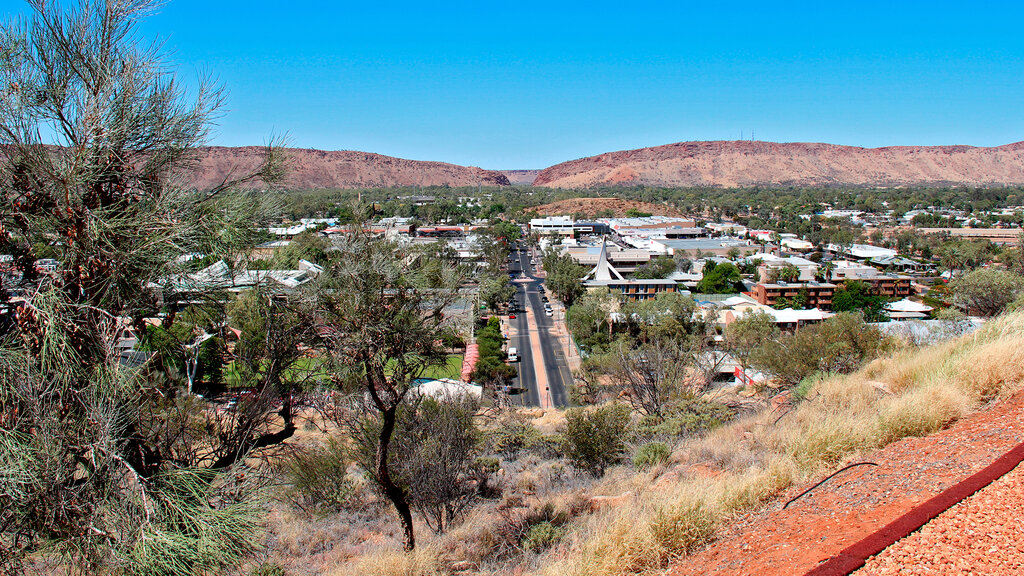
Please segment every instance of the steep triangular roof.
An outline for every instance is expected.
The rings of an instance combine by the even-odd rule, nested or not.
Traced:
[[[593,270],[584,277],[585,280],[607,281],[612,280],[624,280],[624,278],[610,263],[607,258],[607,254],[606,239],[603,238],[597,264]]]

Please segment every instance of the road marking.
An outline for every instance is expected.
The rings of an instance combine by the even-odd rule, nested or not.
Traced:
[[[543,354],[541,349],[540,334],[539,330],[530,329],[529,334],[531,345],[532,358],[534,366],[535,376],[535,380],[537,384],[539,401],[542,408],[553,408],[546,371],[544,365]],[[532,306],[527,312],[527,320],[533,322],[533,315]]]

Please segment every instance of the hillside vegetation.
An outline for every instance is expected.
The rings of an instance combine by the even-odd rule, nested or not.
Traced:
[[[517,567],[480,566],[469,551],[489,529],[485,516],[474,516],[450,535],[439,537],[409,556],[393,551],[365,554],[356,566],[348,566],[337,574],[419,575],[459,573],[476,574],[476,570],[458,571],[470,556],[469,565],[491,573],[533,573],[547,575],[608,576],[630,574],[655,574],[709,542],[732,518],[762,506],[786,488],[818,478],[860,455],[906,437],[932,434],[964,416],[1021,389],[1024,378],[1024,312],[1014,312],[995,319],[974,334],[926,348],[905,347],[847,376],[808,378],[787,401],[773,403],[775,407],[741,418],[683,446],[664,463],[639,472],[623,467],[613,469],[598,483],[548,497],[557,508],[571,509],[582,498],[594,513],[578,512],[573,520],[560,528],[557,546]]]
[[[992,401],[1004,398],[1020,389],[1024,376],[1024,313],[1016,312],[994,320],[975,334],[924,349],[908,349],[873,362],[851,376],[818,379],[791,412],[768,411],[718,429],[677,455],[662,475],[638,476],[629,483],[637,495],[620,505],[596,515],[576,534],[563,557],[547,566],[543,574],[605,575],[654,572],[705,543],[730,517],[760,505],[788,486],[812,479],[835,468],[858,453],[878,448],[901,438],[930,434]]]

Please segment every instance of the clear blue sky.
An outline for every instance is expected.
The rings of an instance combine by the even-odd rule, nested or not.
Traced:
[[[210,70],[227,86],[231,99],[212,143],[224,145],[261,144],[273,132],[287,132],[293,146],[327,149],[355,149],[403,157],[496,168],[536,168],[602,152],[683,141],[748,138],[776,141],[816,141],[863,146],[957,144],[989,146],[1024,140],[1024,2],[742,2],[529,2],[432,2],[293,0],[169,0],[142,28],[146,35],[163,37],[183,78]],[[3,16],[25,11],[19,0],[0,0]]]

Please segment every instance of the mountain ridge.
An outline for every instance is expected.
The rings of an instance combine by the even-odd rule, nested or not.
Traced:
[[[506,186],[510,184],[508,177],[498,171],[441,162],[411,160],[360,151],[328,151],[305,148],[286,148],[286,171],[283,186],[290,189],[314,189],[428,186]],[[209,189],[221,183],[224,179],[251,171],[259,165],[265,147],[255,146],[234,147],[208,146],[199,148],[194,168],[184,176],[189,185],[201,189]],[[262,182],[255,182],[248,186],[261,186]]]
[[[987,185],[1024,183],[1024,141],[993,147],[976,147],[964,145],[932,146],[893,146],[870,148],[822,143],[782,143],[759,141],[691,141],[601,154],[561,163],[542,170],[533,185],[558,188],[587,188],[626,185],[737,187],[759,185],[794,186],[892,186],[915,185]]]
[[[514,184],[556,188],[597,188],[615,186],[708,187],[777,186],[855,186],[872,187],[968,185],[985,186],[1024,184],[1024,141],[992,147],[977,147],[968,145],[859,147],[824,143],[783,143],[760,141],[689,141],[637,149],[614,151],[564,162],[539,170],[491,170],[436,161],[411,160],[360,151],[328,151],[305,148],[289,148],[284,188],[309,189],[439,186],[508,186]],[[183,175],[188,185],[202,189],[212,188],[228,177],[255,169],[265,148],[257,146],[235,147],[210,146],[199,149],[193,170]]]

